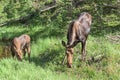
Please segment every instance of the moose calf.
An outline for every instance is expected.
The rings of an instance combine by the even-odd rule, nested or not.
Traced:
[[[31,40],[29,35],[25,34],[24,34],[18,37],[16,37],[12,40],[11,47],[12,56],[14,57],[16,54],[16,56],[18,59],[18,60],[22,61],[22,53],[23,53],[25,57],[27,51],[29,60],[30,62],[30,42]]]
[[[82,60],[85,60],[86,52],[86,48],[85,50],[86,46],[86,42],[88,35],[90,31],[90,26],[92,21],[92,17],[89,13],[85,12],[81,13],[78,19],[71,22],[68,29],[67,38],[67,44],[63,41],[62,40],[62,44],[66,49],[66,54],[64,58],[63,63],[63,65],[65,60],[67,57],[67,61],[68,67],[72,67],[72,63],[73,53],[73,46],[74,48],[77,44],[77,43],[81,42],[82,46],[81,53],[82,51]]]

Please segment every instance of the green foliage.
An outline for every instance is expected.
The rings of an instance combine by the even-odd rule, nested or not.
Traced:
[[[16,18],[27,15],[28,14],[32,12],[32,5],[30,0],[19,0],[21,1],[17,0],[19,1],[11,0],[10,0],[8,4],[4,7],[4,11],[7,15],[8,20],[10,18]]]
[[[62,73],[63,74],[56,73],[52,71],[49,69],[43,69],[42,67],[38,66],[37,67],[34,63],[30,63],[26,61],[20,62],[16,61],[18,60],[8,59],[4,59],[0,61],[0,74],[1,72],[0,77],[0,79],[3,80],[9,80],[7,79],[12,80],[29,80],[27,79],[31,80],[35,79],[36,80],[62,80],[60,79],[64,80],[68,79],[68,76],[66,74]],[[75,79],[71,77],[72,80],[76,80]]]
[[[48,23],[47,24],[54,21],[55,26],[56,25],[58,24],[60,28],[69,24],[70,22],[71,21],[77,18],[81,12],[88,12],[92,15],[93,19],[93,25],[97,27],[99,26],[100,27],[102,26],[104,28],[108,26],[116,26],[120,25],[119,18],[120,18],[119,14],[120,12],[119,8],[119,4],[120,2],[115,0],[110,1],[108,0],[102,0],[104,1],[98,0],[88,0],[84,1],[66,0],[57,0],[55,4],[53,0],[42,1],[44,0],[11,0],[5,1],[1,0],[2,4],[3,4],[1,8],[1,12],[0,13],[3,19],[1,19],[3,23],[5,20],[12,19],[13,19],[25,16],[26,15],[28,15],[34,12],[34,16],[30,17],[31,18],[26,21],[30,23],[33,22],[35,22],[44,24]],[[41,13],[40,11],[49,7],[54,6],[52,5],[57,5],[58,7],[51,9]],[[5,13],[2,13],[3,12]]]

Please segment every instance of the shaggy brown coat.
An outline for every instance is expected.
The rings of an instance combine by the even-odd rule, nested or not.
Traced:
[[[31,39],[29,35],[25,34],[24,34],[18,37],[16,37],[12,40],[11,47],[12,56],[14,57],[16,54],[16,56],[18,59],[18,60],[22,61],[22,53],[23,53],[25,57],[27,51],[29,60],[30,62],[30,43]]]

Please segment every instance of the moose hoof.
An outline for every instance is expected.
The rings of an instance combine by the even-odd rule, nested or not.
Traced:
[[[72,64],[68,64],[68,68],[72,68]]]

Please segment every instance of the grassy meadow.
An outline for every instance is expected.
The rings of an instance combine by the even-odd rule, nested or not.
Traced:
[[[28,34],[30,35],[32,39],[31,44],[31,62],[28,61],[27,56],[27,54],[25,58],[24,57],[22,62],[20,62],[16,59],[14,59],[10,56],[6,57],[0,59],[0,80],[119,80],[120,78],[120,40],[116,36],[120,34],[119,30],[108,29],[104,30],[106,29],[100,31],[99,29],[97,30],[93,28],[92,27],[91,32],[87,41],[87,60],[91,57],[95,57],[101,55],[105,57],[100,60],[96,61],[91,61],[81,62],[77,57],[82,55],[79,55],[81,51],[81,45],[79,44],[73,49],[75,49],[73,63],[73,67],[68,69],[66,65],[61,65],[61,61],[62,61],[65,54],[65,49],[61,44],[62,39],[66,42],[67,27],[62,29],[66,29],[66,30],[63,30],[58,28],[54,25],[50,24],[51,25],[40,25],[36,26],[32,25],[28,26],[15,26],[17,25],[0,27],[0,45],[9,45],[9,41],[10,41],[16,36],[18,36],[22,34]],[[110,39],[113,37],[115,37],[115,40]]]

